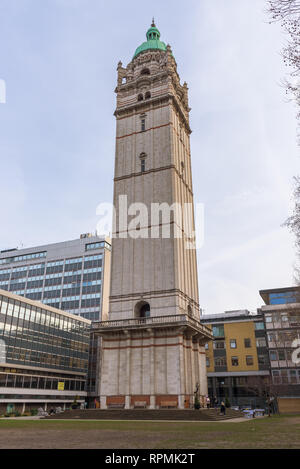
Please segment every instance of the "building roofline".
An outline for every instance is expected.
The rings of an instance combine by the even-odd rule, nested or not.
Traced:
[[[289,287],[275,288],[269,289],[259,290],[259,293],[261,297],[266,304],[268,304],[268,298],[269,294],[274,293],[279,293],[292,292],[296,290],[298,290],[300,293],[300,286],[294,285],[296,286]]]
[[[16,301],[19,301],[38,308],[47,310],[47,311],[62,315],[70,319],[74,319],[78,321],[83,322],[90,325],[91,321],[78,315],[75,315],[59,309],[53,307],[45,304],[41,302],[35,301],[22,296],[16,295],[12,293],[5,290],[0,289],[0,295],[5,296]]]
[[[79,238],[51,243],[35,246],[24,248],[4,249],[0,251],[0,259],[10,258],[16,255],[20,255],[24,253],[37,252],[46,248],[50,246],[60,246],[64,244],[73,243],[77,241],[81,241],[83,242],[89,243],[89,240],[94,240],[96,239],[100,241],[105,241],[111,245],[111,240],[108,236],[98,235],[94,235],[81,238],[82,234]]]
[[[259,312],[257,312],[253,313],[247,310],[239,310],[235,311],[227,311],[223,313],[213,314],[205,314],[200,317],[200,321],[203,322],[218,322],[239,321],[246,321],[253,320],[257,319],[260,315]]]

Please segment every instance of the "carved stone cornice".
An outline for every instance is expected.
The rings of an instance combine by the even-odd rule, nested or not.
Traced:
[[[138,113],[145,112],[151,110],[151,105],[159,104],[172,103],[182,119],[185,125],[187,133],[191,135],[192,131],[189,125],[188,113],[183,109],[182,103],[180,103],[178,99],[175,95],[169,92],[163,95],[151,98],[146,101],[138,101],[132,104],[117,107],[114,113],[115,117],[121,117],[129,113],[130,111]]]
[[[142,292],[125,294],[123,295],[110,295],[109,300],[111,302],[121,300],[119,299],[126,300],[135,300],[141,298],[141,297],[145,299],[146,298],[160,296],[168,295],[173,294],[178,294],[184,299],[189,301],[192,306],[198,310],[200,307],[199,303],[194,300],[195,299],[190,298],[187,294],[182,291],[178,289],[173,289],[169,290],[162,290]]]

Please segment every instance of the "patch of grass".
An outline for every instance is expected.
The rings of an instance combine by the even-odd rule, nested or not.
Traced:
[[[14,420],[0,420],[0,448],[6,443],[10,445],[10,438],[15,439],[19,434],[23,439],[23,447],[31,447],[26,445],[26,435],[30,436],[31,432],[39,432],[39,444],[46,445],[50,433],[52,447],[60,448],[62,444],[67,445],[69,435],[76,446],[82,448],[94,446],[105,448],[108,442],[115,442],[115,448],[172,448],[188,448],[192,449],[203,448],[300,448],[300,416],[279,415],[269,418],[249,420],[240,423],[230,422],[179,422],[110,421],[43,420],[26,421]],[[33,443],[29,439],[28,445]],[[6,434],[6,439],[1,440]]]

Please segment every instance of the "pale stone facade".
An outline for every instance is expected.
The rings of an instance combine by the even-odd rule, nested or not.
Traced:
[[[149,40],[149,31],[159,39],[159,31],[153,24],[147,34],[146,49],[136,55],[126,68],[118,64],[117,105],[115,113],[117,121],[114,190],[114,205],[116,212],[116,223],[112,243],[111,287],[108,322],[97,325],[103,339],[101,382],[101,408],[111,405],[123,405],[127,408],[143,403],[149,408],[160,407],[167,404],[181,408],[192,405],[196,388],[203,398],[207,393],[204,344],[210,337],[210,332],[199,323],[198,281],[195,249],[187,249],[188,237],[183,232],[183,215],[176,217],[172,210],[170,220],[153,216],[153,204],[178,204],[183,208],[185,204],[193,204],[190,144],[188,89],[186,83],[181,85],[171,48],[159,42],[164,50],[156,49],[157,42]],[[131,205],[139,203],[146,207],[148,215],[137,227],[132,222],[138,215],[140,209]],[[124,222],[128,206],[131,217]],[[162,230],[170,230],[170,236],[166,237]],[[192,209],[191,226],[195,227]],[[120,198],[126,201],[126,211]]]
[[[198,324],[193,324],[194,330],[188,322],[181,316],[175,321],[172,317],[163,324],[159,323],[151,323],[149,319],[144,322],[134,323],[128,329],[120,320],[115,325],[107,324],[107,331],[102,331],[103,339],[101,385],[101,408],[118,403],[123,404],[127,407],[133,407],[136,403],[145,402],[149,408],[156,408],[164,405],[164,402],[170,402],[170,406],[182,408],[192,405],[196,386],[199,382],[200,395],[205,396],[207,392],[205,355],[204,344],[207,339],[200,333]],[[202,333],[207,333],[204,327]]]

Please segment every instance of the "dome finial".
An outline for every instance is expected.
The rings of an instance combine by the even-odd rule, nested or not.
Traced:
[[[160,41],[160,32],[157,28],[154,21],[155,21],[153,16],[151,27],[147,30],[146,34],[147,42],[145,42],[139,46],[136,50],[133,58],[137,57],[140,53],[146,50],[157,50],[166,51],[166,47],[165,43]]]

